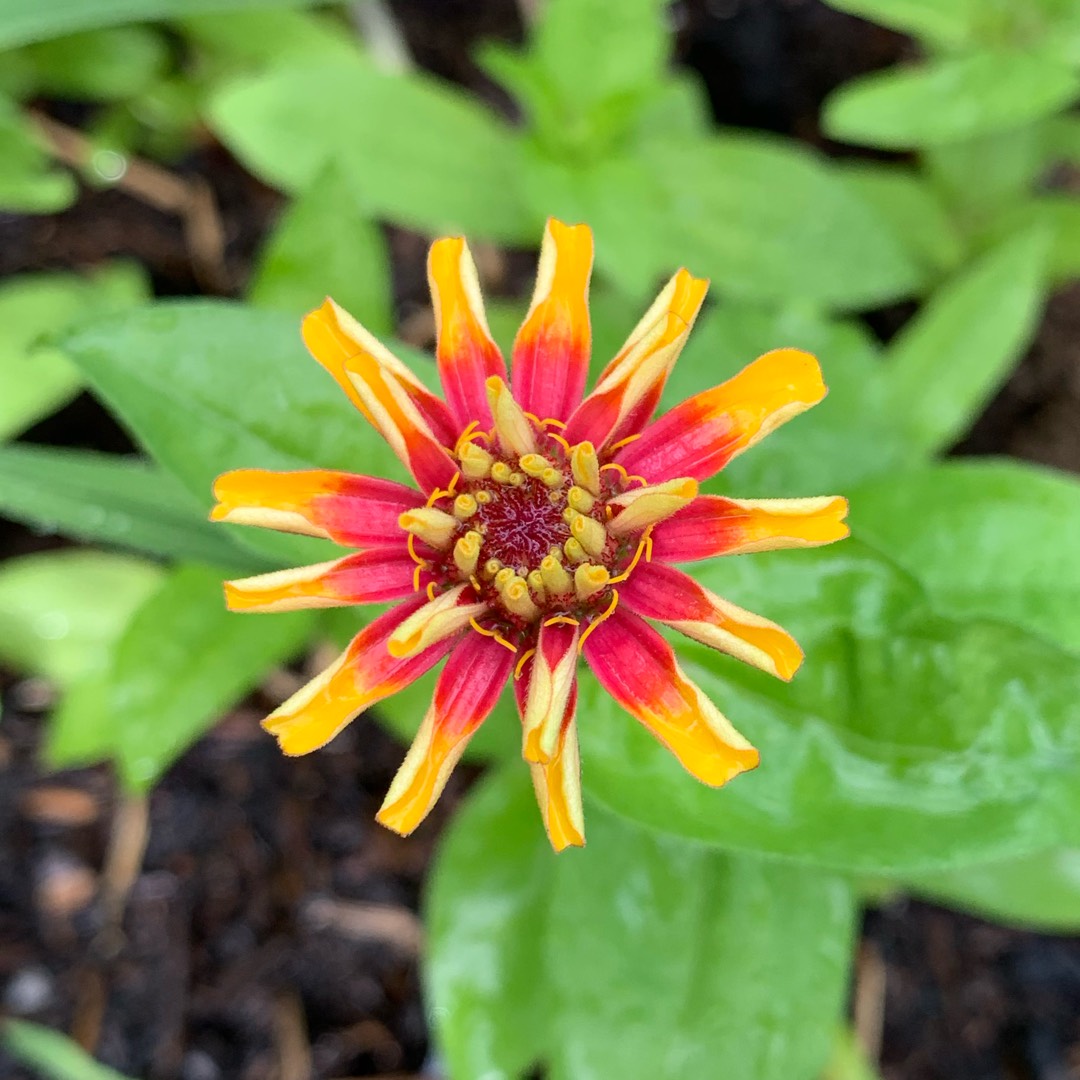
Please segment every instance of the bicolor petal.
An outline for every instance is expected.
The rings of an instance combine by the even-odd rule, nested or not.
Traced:
[[[639,566],[620,587],[620,600],[629,609],[640,615],[663,622],[692,638],[728,654],[786,681],[791,679],[803,660],[802,649],[787,632],[770,621],[736,606],[709,591],[684,572],[659,562]]]
[[[847,499],[834,496],[794,499],[739,500],[703,494],[658,526],[652,533],[653,559],[672,562],[689,562],[723,555],[752,553],[777,549],[820,546],[845,538],[851,532],[844,520],[848,510]]]
[[[619,608],[586,638],[583,651],[589,666],[605,689],[675,755],[685,769],[698,779],[711,786],[721,786],[740,773],[758,766],[759,754],[682,671],[669,644],[639,616]]]
[[[569,226],[554,219],[548,220],[541,249],[536,285],[530,308],[514,343],[511,378],[514,396],[523,408],[540,419],[567,417],[581,401],[588,371],[591,342],[588,296],[593,258],[593,239],[591,230],[585,225]]]
[[[463,583],[452,588],[425,604],[400,623],[388,640],[388,649],[391,655],[400,658],[411,656],[444,639],[455,636],[487,611],[488,604],[476,601],[476,595],[469,584]]]
[[[811,354],[795,349],[780,349],[763,355],[726,383],[687,399],[646,428],[640,437],[620,450],[615,460],[629,472],[653,481],[676,475],[704,481],[780,425],[819,402],[826,394],[819,364]]]
[[[573,414],[563,434],[571,444],[587,440],[600,447],[638,432],[654,412],[668,377],[690,333],[707,291],[709,281],[695,278],[681,268],[662,291],[615,358],[603,371],[594,389]]]
[[[406,658],[394,658],[387,649],[388,638],[400,624],[420,607],[421,599],[406,601],[382,615],[362,630],[333,664],[299,690],[263,721],[262,727],[277,738],[282,751],[291,757],[306,754],[326,744],[362,712],[377,702],[403,689],[426,672],[449,651],[452,642],[444,640]]]
[[[240,469],[223,474],[214,482],[214,494],[218,502],[211,512],[211,520],[261,526],[287,532],[322,537],[343,545],[362,548],[403,545],[404,536],[398,522],[402,513],[417,506],[423,499],[415,489],[385,479],[321,470],[283,472],[258,469]]]
[[[506,366],[500,351],[492,338],[486,319],[476,268],[467,244],[461,236],[437,240],[431,247],[428,259],[428,278],[432,297],[437,333],[436,358],[446,400],[461,430],[475,420],[484,431],[492,424],[485,383],[490,376],[506,378]]]
[[[422,570],[417,582],[417,563],[404,548],[364,551],[336,560],[299,568],[286,569],[242,579],[224,582],[228,610],[242,612],[272,612],[386,602],[406,598],[425,584]]]
[[[549,762],[556,751],[567,703],[575,685],[577,664],[578,626],[563,623],[554,623],[541,626],[537,640],[536,651],[531,660],[523,715],[523,756],[526,761],[543,764]]]
[[[495,706],[513,668],[514,656],[490,639],[471,633],[456,646],[437,682],[432,703],[377,816],[380,823],[402,835],[408,835],[423,821],[438,798],[470,739]]]

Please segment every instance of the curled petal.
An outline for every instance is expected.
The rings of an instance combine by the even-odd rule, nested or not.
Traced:
[[[378,618],[360,632],[341,656],[328,668],[298,691],[263,721],[262,726],[277,738],[283,753],[293,756],[306,754],[326,744],[357,716],[375,703],[401,690],[426,672],[448,652],[451,644],[449,640],[440,641],[425,650],[404,659],[392,657],[386,646],[390,635],[401,622],[420,607],[421,599],[404,602]]]
[[[395,630],[388,640],[388,648],[392,656],[403,658],[424,650],[439,641],[457,634],[487,610],[487,604],[476,602],[474,592],[469,584],[461,584],[438,596],[409,615]]]
[[[519,457],[534,453],[536,449],[535,429],[519,403],[501,378],[493,377],[487,381],[485,388],[493,418],[495,434],[502,449],[508,454]]]
[[[623,448],[614,459],[629,471],[653,481],[676,475],[705,480],[774,429],[820,401],[827,393],[816,358],[797,349],[778,349],[760,357],[727,382],[684,401],[645,429],[640,438]]]
[[[790,499],[739,500],[704,494],[657,527],[652,534],[654,558],[661,561],[686,562],[730,554],[741,554],[785,548],[821,546],[842,539],[851,532],[844,521],[848,510],[847,500],[841,497]]]
[[[468,635],[456,646],[438,680],[431,705],[377,816],[379,823],[402,835],[408,835],[422,822],[439,796],[469,740],[495,706],[513,667],[514,656],[487,637],[474,633]]]
[[[655,410],[668,376],[688,337],[704,299],[708,286],[707,280],[695,278],[681,268],[668,283],[615,358],[602,373],[593,391],[572,415],[563,434],[571,444],[587,439],[599,447],[639,431]]]
[[[224,583],[228,610],[250,612],[276,612],[310,608],[319,608],[392,601],[410,596],[414,591],[416,563],[405,549],[378,549],[354,554],[338,560],[299,568],[282,570]]]
[[[697,496],[698,486],[696,480],[686,477],[682,477],[666,482],[627,490],[609,500],[609,505],[621,509],[608,524],[608,531],[617,536],[625,536],[644,529],[669,517],[688,505]]]
[[[584,652],[587,662],[605,689],[671,751],[692,776],[711,786],[720,786],[742,772],[757,766],[760,755],[680,669],[672,650],[662,637],[638,616],[619,608],[585,640]]]
[[[710,592],[685,573],[659,562],[639,566],[620,587],[620,601],[637,614],[663,622],[692,638],[735,657],[786,681],[793,676],[803,660],[802,650],[788,633],[772,622],[736,606]]]
[[[575,685],[577,662],[578,627],[562,623],[543,625],[537,639],[536,651],[531,662],[523,714],[523,758],[531,763],[548,763],[555,754],[562,722],[570,695]]]
[[[567,698],[558,730],[553,754],[545,764],[530,763],[531,776],[547,834],[554,850],[558,852],[569,846],[583,846],[585,842],[578,744],[575,719],[578,686],[574,683]],[[528,672],[514,684],[519,712],[524,720],[527,706],[526,700],[531,680]]]
[[[475,419],[483,430],[491,428],[492,420],[485,387],[486,378],[495,376],[506,379],[506,368],[501,353],[492,339],[486,319],[475,265],[465,239],[458,237],[439,239],[431,247],[428,260],[428,278],[433,302],[437,335],[436,356],[440,375],[447,401],[461,430]]]
[[[541,419],[567,417],[580,402],[587,377],[591,342],[588,296],[593,257],[592,231],[585,225],[570,226],[550,218],[546,227],[540,255],[536,285],[530,309],[514,343],[512,366],[512,383],[514,396],[524,409]]]
[[[398,522],[402,513],[415,507],[421,498],[414,489],[391,481],[341,472],[310,470],[285,472],[257,469],[242,469],[222,474],[214,483],[214,496],[219,501],[210,514],[212,520],[259,526],[330,539],[342,545],[354,547],[401,546],[404,537]]]

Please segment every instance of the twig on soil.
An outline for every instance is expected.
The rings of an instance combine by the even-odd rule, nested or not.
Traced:
[[[307,1028],[301,1001],[295,993],[285,993],[276,1001],[274,1017],[274,1041],[278,1062],[277,1080],[310,1080],[313,1072]]]
[[[389,7],[381,0],[355,0],[349,7],[351,20],[367,45],[377,66],[386,73],[399,74],[413,70],[415,65],[408,46]]]
[[[320,896],[309,901],[302,907],[301,918],[312,929],[336,932],[344,937],[360,941],[381,941],[410,956],[418,955],[422,945],[422,927],[416,915],[406,908],[382,904],[346,901]]]
[[[853,1011],[853,1026],[860,1045],[869,1061],[875,1064],[880,1061],[882,1045],[887,969],[879,951],[870,941],[864,941],[859,950],[856,963]]]
[[[202,177],[183,178],[151,162],[134,157],[124,159],[123,171],[111,182],[117,188],[165,213],[179,217],[183,225],[186,242],[196,280],[208,291],[218,293],[232,292],[224,258],[225,234],[212,190]],[[81,170],[91,166],[95,152],[93,144],[83,133],[36,110],[30,110],[29,114],[44,138],[49,151],[62,163]]]

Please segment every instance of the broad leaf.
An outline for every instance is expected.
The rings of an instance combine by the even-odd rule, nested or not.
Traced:
[[[1080,483],[1075,478],[1018,462],[962,459],[882,479],[850,493],[854,534],[878,547],[920,579],[940,611],[958,617],[985,616],[1013,621],[1070,649],[1080,651]]]
[[[1040,229],[1013,238],[968,267],[934,295],[920,314],[908,323],[889,347],[885,372],[887,405],[908,431],[913,449],[927,454],[943,450],[962,435],[1009,373],[1036,327],[1041,308],[1048,238]]]
[[[827,101],[823,120],[826,132],[834,139],[892,149],[939,145],[1019,127],[1062,110],[1080,94],[1080,79],[1068,65],[1043,52],[989,51],[932,61],[916,67],[875,73],[846,83]]]
[[[42,139],[29,120],[21,114],[13,103],[0,94],[0,159],[5,164],[0,173],[0,210],[21,213],[51,213],[65,208],[75,200],[78,190],[74,179],[68,172],[56,167],[44,147]],[[2,41],[4,24],[2,10],[0,5],[0,41]]]
[[[0,1042],[7,1053],[37,1073],[44,1080],[128,1080],[119,1073],[97,1062],[76,1043],[58,1031],[27,1022],[7,1019],[0,1026]]]
[[[473,236],[513,242],[534,241],[534,221],[522,208],[517,184],[521,165],[519,139],[496,115],[463,94],[422,75],[387,75],[361,63],[323,63],[316,67],[293,66],[234,83],[211,99],[208,119],[215,132],[255,173],[271,184],[293,191],[306,189],[329,161],[337,162],[362,201],[375,214],[405,226],[434,233],[466,232]]]
[[[0,448],[0,514],[26,524],[40,532],[64,534],[83,541],[98,542],[146,552],[157,556],[194,560],[252,573],[269,567],[267,560],[234,543],[227,530],[210,525],[200,504],[169,475],[137,459],[19,444]]]
[[[855,0],[826,0],[829,6],[945,47],[961,45],[967,42],[971,35],[975,20],[974,15],[980,0]]]
[[[1080,660],[1019,629],[1001,624],[956,622],[931,614],[914,583],[851,540],[835,548],[719,560],[693,567],[696,578],[732,601],[781,622],[806,650],[806,663],[789,686],[695,644],[679,642],[681,661],[688,673],[761,751],[761,768],[714,791],[684,773],[672,756],[609,700],[590,677],[581,681],[583,779],[589,791],[622,814],[651,827],[735,850],[767,853],[846,870],[895,874],[1019,855],[1062,841],[1075,832],[1076,790],[1080,756]]]

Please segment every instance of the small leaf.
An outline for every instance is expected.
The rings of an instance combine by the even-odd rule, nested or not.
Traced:
[[[80,390],[82,379],[67,359],[54,349],[38,347],[40,338],[57,331],[91,312],[102,313],[131,307],[145,298],[148,291],[144,276],[134,265],[116,264],[86,278],[71,273],[44,273],[8,278],[0,287],[0,373],[4,390],[0,403],[0,440],[15,435],[70,400]]]
[[[939,145],[1014,128],[1051,115],[1067,107],[1080,94],[1080,80],[1067,64],[1040,52],[988,51],[930,61],[916,67],[875,73],[844,84],[826,103],[823,122],[827,134],[838,140],[897,150]]]
[[[5,1051],[28,1067],[38,1070],[43,1080],[128,1080],[119,1073],[95,1061],[73,1041],[59,1032],[31,1023],[10,1019],[2,1022],[0,1029],[0,1040]]]
[[[318,306],[328,294],[376,335],[387,335],[393,331],[390,265],[382,233],[366,212],[353,187],[337,165],[329,165],[285,212],[265,246],[248,293],[252,303],[300,315]]]
[[[940,0],[826,0],[831,7],[916,37],[922,38],[946,48],[965,44],[971,36],[975,22],[974,14],[978,6],[978,0],[950,0],[944,3]]]
[[[64,688],[83,676],[106,666],[110,646],[140,603],[156,588],[162,571],[153,564],[127,556],[73,549],[47,552],[9,560],[0,567],[0,659],[12,667],[48,677]]]
[[[252,573],[269,568],[268,561],[234,543],[228,530],[210,525],[200,504],[170,476],[137,459],[19,444],[0,448],[0,513],[44,533],[58,532],[84,541],[100,542],[171,558],[195,560]]]
[[[180,566],[136,612],[117,645],[109,678],[108,743],[126,787],[139,791],[148,789],[183,751],[228,708],[256,686],[270,668],[293,657],[303,646],[314,623],[311,612],[296,612],[263,618],[227,612],[221,594],[220,572],[195,566]]]
[[[888,407],[900,417],[917,451],[929,453],[943,450],[962,435],[1008,374],[1036,327],[1042,303],[1048,237],[1041,230],[1021,234],[982,257],[937,292],[919,315],[908,323],[889,347],[885,375]]]
[[[0,95],[0,159],[5,164],[0,173],[0,210],[21,213],[49,213],[66,208],[75,200],[77,193],[76,181],[68,172],[56,167],[44,147],[41,138],[28,119],[23,116],[12,102]],[[3,37],[3,0],[0,0],[0,42]]]

